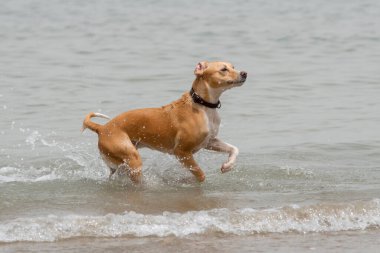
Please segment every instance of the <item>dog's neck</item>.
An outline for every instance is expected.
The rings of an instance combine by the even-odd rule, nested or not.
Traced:
[[[201,77],[197,77],[194,81],[192,85],[192,87],[197,94],[204,100],[210,103],[217,104],[221,95],[223,92],[223,90],[221,89],[217,89],[211,88],[207,81],[205,80]]]

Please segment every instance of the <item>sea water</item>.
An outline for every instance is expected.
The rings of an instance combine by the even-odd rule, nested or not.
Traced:
[[[280,1],[169,1],[69,1],[16,0],[0,2],[0,252],[41,251],[99,252],[112,251],[169,252],[222,252],[259,251],[263,252],[356,251],[377,252],[380,244],[380,2],[375,0],[351,1],[300,0]],[[183,183],[191,174],[180,166],[173,156],[142,149],[144,183],[137,187],[127,180],[116,179],[108,180],[109,171],[99,156],[96,135],[90,131],[80,134],[82,121],[88,112],[97,111],[113,117],[122,112],[137,108],[162,106],[178,98],[190,89],[196,64],[204,60],[231,61],[237,69],[249,72],[244,86],[227,91],[222,97],[220,138],[237,146],[241,150],[235,168],[229,173],[221,174],[219,169],[228,156],[208,151],[200,151],[195,157],[207,176],[204,183]]]

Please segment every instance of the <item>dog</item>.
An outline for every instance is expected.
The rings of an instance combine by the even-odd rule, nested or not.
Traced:
[[[221,119],[216,109],[221,107],[219,99],[222,93],[231,88],[243,85],[247,77],[247,72],[235,70],[232,64],[225,62],[199,62],[194,70],[195,78],[190,91],[183,94],[181,98],[167,105],[157,108],[150,108],[138,109],[125,112],[108,121],[104,126],[91,121],[92,117],[110,118],[103,114],[90,112],[84,119],[82,131],[88,128],[98,134],[98,147],[102,158],[110,169],[110,178],[116,171],[121,175],[126,173],[133,182],[140,183],[142,175],[142,161],[138,149],[144,147],[175,155],[182,165],[190,171],[200,183],[205,180],[205,174],[194,159],[193,154],[203,148],[229,154],[228,161],[221,166],[221,173],[229,172],[234,165],[239,152],[238,148],[221,140],[217,136]]]

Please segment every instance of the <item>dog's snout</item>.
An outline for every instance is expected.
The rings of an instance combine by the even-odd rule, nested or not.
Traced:
[[[241,77],[245,79],[247,78],[247,72],[243,71],[241,71],[240,74]]]

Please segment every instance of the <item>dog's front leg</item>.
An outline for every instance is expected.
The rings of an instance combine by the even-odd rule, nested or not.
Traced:
[[[226,143],[216,138],[210,140],[208,144],[205,148],[209,150],[213,150],[214,151],[228,153],[229,155],[228,161],[222,165],[221,170],[222,174],[231,170],[235,162],[239,152],[238,148],[230,144]]]
[[[190,152],[183,151],[179,150],[175,150],[174,152],[178,160],[196,177],[199,182],[203,182],[205,180],[205,176],[203,171],[201,170],[199,166],[194,159],[192,153]]]

